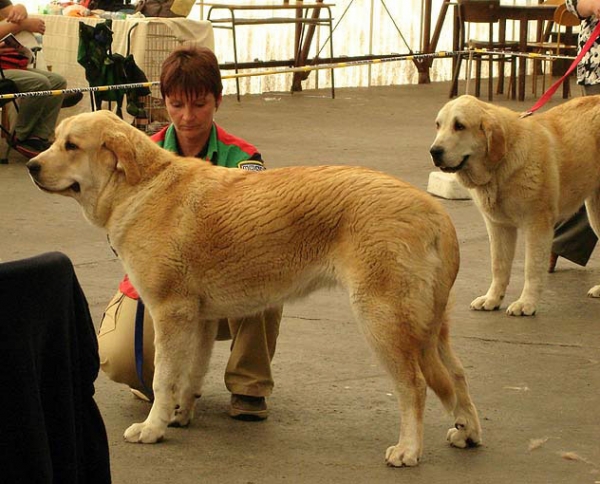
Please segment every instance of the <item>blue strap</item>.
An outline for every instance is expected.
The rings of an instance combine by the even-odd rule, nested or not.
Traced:
[[[154,399],[154,395],[152,389],[147,386],[144,380],[143,373],[143,342],[144,320],[144,313],[145,307],[140,297],[139,299],[136,311],[135,322],[134,345],[135,352],[136,370],[139,380],[142,385],[145,394],[153,401]]]

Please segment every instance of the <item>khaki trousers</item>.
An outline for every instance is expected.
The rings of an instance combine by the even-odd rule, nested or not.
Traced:
[[[232,339],[230,356],[225,372],[224,378],[227,389],[232,393],[251,396],[264,397],[271,395],[274,384],[270,364],[275,352],[276,344],[282,313],[282,307],[270,309],[258,315],[241,318],[220,320],[217,340]],[[147,394],[147,389],[152,387],[154,368],[154,331],[151,317],[146,309],[144,315],[143,372],[144,383],[139,380],[136,369],[134,344],[135,319],[137,307],[137,302],[118,291],[105,310],[98,337],[101,368],[111,379]]]
[[[51,96],[22,98],[18,101],[19,111],[14,129],[17,138],[23,141],[30,137],[35,136],[47,140],[52,137],[64,95]],[[20,92],[33,92],[49,90],[60,90],[66,88],[67,84],[65,78],[56,73],[39,69],[30,68],[26,69],[8,69],[4,70],[5,77],[14,81]]]

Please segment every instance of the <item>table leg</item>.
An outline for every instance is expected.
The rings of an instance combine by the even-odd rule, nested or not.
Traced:
[[[498,64],[499,66],[498,68],[499,74],[497,90],[497,94],[504,94],[504,83],[505,57],[501,56]],[[506,20],[501,19],[499,25],[499,41],[501,45],[505,45],[506,39]],[[490,74],[491,77],[491,71]]]
[[[464,34],[461,30],[460,20],[458,14],[458,6],[454,5],[453,28],[453,36],[452,47],[454,52],[458,51],[462,48],[464,48],[464,42],[461,42],[461,38]],[[452,98],[458,95],[458,81],[459,71],[461,64],[462,56],[453,55],[452,60],[452,83],[449,97]]]
[[[461,28],[460,21],[458,13],[458,5],[454,5],[453,26],[453,34],[452,47],[454,52],[458,51],[461,46],[460,42]],[[454,54],[452,64],[452,70],[453,76],[456,71],[459,61],[458,57]],[[451,97],[458,94],[455,92],[451,93]]]
[[[519,101],[524,101],[525,95],[526,71],[526,66],[527,58],[524,56],[519,56],[518,83],[518,97]],[[522,18],[519,22],[520,35],[519,42],[519,49],[521,53],[526,52],[527,48],[527,20]]]

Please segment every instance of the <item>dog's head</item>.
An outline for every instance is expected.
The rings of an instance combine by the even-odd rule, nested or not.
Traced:
[[[99,199],[113,191],[116,185],[136,186],[142,178],[143,170],[140,159],[148,159],[148,144],[157,149],[155,144],[144,134],[106,109],[90,113],[86,113],[68,118],[61,122],[56,130],[54,142],[50,148],[29,161],[27,165],[31,178],[38,187],[44,191],[74,198],[79,202],[90,222],[101,224],[97,211]]]
[[[480,101],[472,96],[465,95],[447,103],[440,111],[436,119],[437,135],[430,149],[430,153],[435,166],[445,172],[456,173],[460,180],[469,188],[488,183],[493,173],[506,154],[506,135],[502,118],[499,114],[502,109]]]

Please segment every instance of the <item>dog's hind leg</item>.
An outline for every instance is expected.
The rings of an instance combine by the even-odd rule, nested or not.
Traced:
[[[388,300],[376,300],[372,298],[367,302],[366,298],[351,297],[354,312],[368,341],[381,362],[392,377],[398,399],[401,418],[401,424],[398,443],[386,450],[386,462],[391,466],[416,466],[422,454],[423,446],[423,418],[425,406],[427,384],[419,364],[420,344],[411,332],[411,323],[403,320],[410,317],[409,310],[403,315],[397,314],[396,308],[390,307]]]
[[[189,356],[189,363],[186,368],[187,372],[187,378],[182,378],[181,383],[176,401],[175,411],[169,425],[175,427],[184,427],[188,425],[193,416],[194,408],[197,400],[201,395],[204,378],[208,370],[210,360],[218,327],[218,320],[204,320],[199,322],[194,328],[195,332],[189,336],[194,339],[194,350]]]
[[[458,271],[459,258],[457,256],[447,260],[438,267],[430,281],[431,287],[422,291],[422,295],[430,294],[429,306],[432,310],[428,319],[425,312],[421,312],[430,336],[423,339],[423,348],[421,352],[420,365],[428,384],[440,399],[447,411],[453,414],[456,426],[447,432],[447,440],[454,446],[462,448],[479,444],[481,440],[481,428],[477,412],[470,395],[464,369],[459,359],[455,355],[450,344],[448,316],[448,302],[451,290]],[[444,239],[448,246],[441,252],[448,254],[459,250],[454,239]],[[423,297],[423,303],[428,301]]]
[[[172,421],[178,403],[176,398],[182,395],[181,389],[189,385],[190,374],[186,370],[190,364],[190,357],[198,350],[195,346],[196,338],[189,336],[194,334],[200,320],[198,312],[197,302],[170,298],[168,304],[152,305],[146,297],[145,299],[154,322],[155,332],[155,372],[153,384],[153,388],[155,399],[149,415],[144,422],[131,425],[124,433],[124,437],[128,442],[155,443],[162,440],[168,424]]]
[[[591,226],[598,237],[600,238],[600,188],[596,193],[586,200],[586,208]],[[596,285],[588,291],[588,296],[593,297],[600,297],[600,285]]]
[[[481,444],[481,428],[477,412],[471,398],[463,366],[452,350],[449,340],[448,324],[444,319],[437,340],[437,347],[430,348],[424,352],[422,367],[429,386],[435,391],[447,410],[453,413],[455,420],[455,427],[450,429],[447,434],[447,439],[453,446],[463,448]]]

